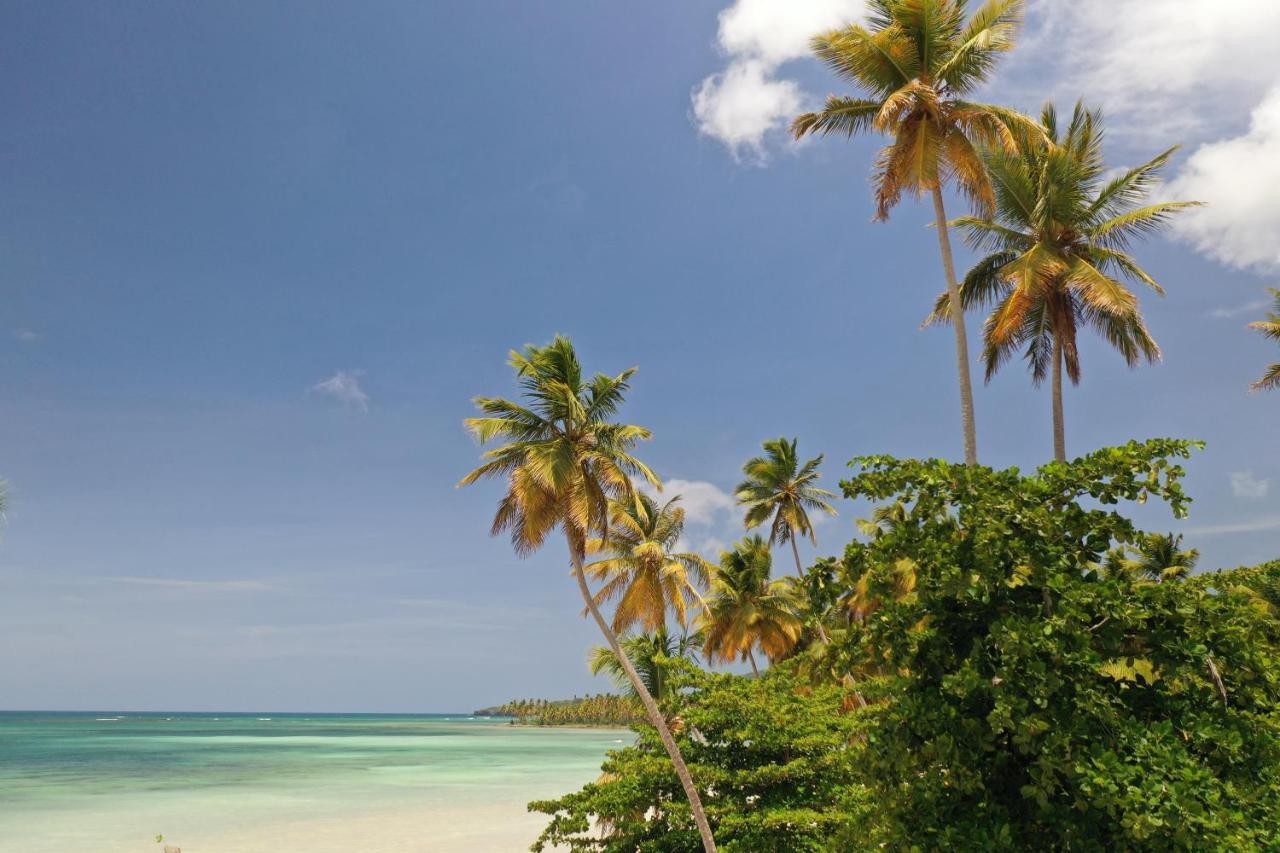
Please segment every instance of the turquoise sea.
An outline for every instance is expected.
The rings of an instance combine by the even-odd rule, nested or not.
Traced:
[[[125,853],[159,853],[156,834],[186,853],[274,853],[287,850],[327,853],[362,851],[497,851],[526,849],[544,821],[523,808],[527,800],[563,794],[597,777],[605,751],[632,740],[629,731],[512,727],[504,721],[458,715],[421,716],[227,713],[0,712],[0,850],[4,853]]]

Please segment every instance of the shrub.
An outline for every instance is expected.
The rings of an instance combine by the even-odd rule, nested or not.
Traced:
[[[888,676],[866,687],[871,720],[861,777],[878,806],[867,834],[890,848],[1128,850],[1276,849],[1280,840],[1280,659],[1261,587],[1276,574],[1253,569],[1157,584],[1105,569],[1105,554],[1117,544],[1137,543],[1142,534],[1112,506],[1121,500],[1165,499],[1180,516],[1188,503],[1178,483],[1183,469],[1169,461],[1187,455],[1193,444],[1155,441],[1099,451],[1070,464],[1053,463],[1032,476],[934,461],[858,460],[862,472],[843,484],[846,496],[901,501],[905,517],[867,542],[848,546],[841,572],[856,619],[834,652],[843,668]]]
[[[667,707],[675,712],[681,749],[700,788],[709,792],[703,799],[721,851],[825,851],[834,836],[860,822],[866,807],[863,788],[856,782],[856,757],[860,749],[860,724],[855,717],[841,712],[846,700],[845,690],[832,685],[810,689],[778,668],[758,679],[686,670],[690,689]],[[575,851],[693,851],[702,849],[677,779],[654,730],[642,724],[636,745],[609,753],[601,779],[560,799],[530,804],[530,809],[553,816],[533,850],[557,843]]]

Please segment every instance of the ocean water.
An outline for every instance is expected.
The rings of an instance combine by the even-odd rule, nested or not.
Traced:
[[[188,853],[392,850],[526,850],[543,821],[525,813],[524,802],[567,792],[596,777],[606,751],[632,739],[626,731],[512,727],[504,721],[458,715],[390,716],[379,715],[0,712],[0,850],[4,853],[91,853],[160,852],[156,834]]]

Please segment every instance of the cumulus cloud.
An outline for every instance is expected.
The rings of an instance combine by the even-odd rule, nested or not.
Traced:
[[[736,502],[732,496],[711,482],[673,478],[664,481],[663,492],[659,495],[651,490],[645,489],[665,501],[679,494],[681,499],[679,505],[684,508],[687,522],[697,524],[709,525],[717,523],[736,510]]]
[[[1128,153],[1150,155],[1174,143],[1185,143],[1191,152],[1162,193],[1167,198],[1201,200],[1208,205],[1176,216],[1172,233],[1204,254],[1230,266],[1261,271],[1280,269],[1280,246],[1273,237],[1280,228],[1280,199],[1267,191],[1280,183],[1280,67],[1274,59],[1274,34],[1280,30],[1280,3],[1268,0],[1080,0],[1030,0],[1021,45],[998,76],[1001,95],[1020,101],[1039,100],[1046,89],[1062,106],[1083,96],[1106,113],[1108,130]]]
[[[1203,144],[1191,154],[1185,166],[1167,188],[1171,197],[1204,200],[1207,206],[1186,213],[1175,222],[1175,232],[1205,254],[1229,266],[1260,271],[1280,270],[1280,197],[1275,190],[1280,184],[1280,84],[1276,84],[1253,112],[1248,130],[1241,135]]]
[[[1256,477],[1251,470],[1230,473],[1230,479],[1231,489],[1234,496],[1244,498],[1262,498],[1268,495],[1270,483],[1269,479],[1261,479]]]
[[[19,328],[12,331],[12,334],[15,339],[24,343],[33,343],[40,340],[42,336],[39,333],[27,328]]]
[[[861,18],[865,10],[865,0],[737,0],[719,15],[718,45],[729,61],[723,70],[704,79],[692,92],[693,118],[700,132],[725,144],[736,158],[763,159],[765,138],[770,132],[783,128],[808,99],[796,82],[778,77],[779,68],[786,62],[809,55],[809,40],[814,34]]]
[[[317,383],[310,388],[311,392],[329,396],[347,406],[365,411],[368,409],[369,398],[360,385],[359,378],[364,371],[349,371],[339,370],[332,377]]]
[[[1270,0],[1115,0],[1030,0],[1025,17],[1026,25],[1012,63],[1001,70],[1001,87],[1009,87],[1013,78],[1022,79],[1039,91],[1045,81],[1035,79],[1048,64],[1048,88],[1059,101],[1084,96],[1106,109],[1114,131],[1161,140],[1172,134],[1187,139],[1203,138],[1207,129],[1240,121],[1280,76],[1275,69],[1273,40],[1280,27],[1280,5]]]

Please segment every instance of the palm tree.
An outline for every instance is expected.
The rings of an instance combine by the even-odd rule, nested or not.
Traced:
[[[1251,323],[1249,327],[1260,331],[1266,338],[1280,343],[1280,289],[1268,288],[1275,300],[1273,310],[1268,313],[1267,320]],[[1255,390],[1280,388],[1280,361],[1268,367],[1262,378],[1252,384],[1251,388]]]
[[[966,19],[966,0],[869,0],[870,19],[868,27],[853,25],[816,36],[812,42],[814,52],[839,77],[855,86],[864,97],[830,96],[821,110],[797,116],[790,129],[797,139],[811,133],[852,135],[874,131],[893,137],[876,160],[874,178],[877,220],[885,220],[904,194],[931,193],[947,291],[955,294],[957,285],[943,197],[944,186],[954,184],[982,214],[994,209],[995,197],[978,149],[985,144],[1013,145],[1011,129],[1032,127],[1034,122],[1014,111],[964,98],[988,78],[999,56],[1012,48],[1023,0],[990,0]],[[976,432],[966,330],[959,306],[953,315],[966,463],[977,464]]]
[[[1179,534],[1144,534],[1136,545],[1128,548],[1117,548],[1108,552],[1103,568],[1110,574],[1125,574],[1141,582],[1154,583],[1182,580],[1190,576],[1199,560],[1199,552],[1195,549],[1182,549],[1183,537]]]
[[[960,289],[964,308],[996,303],[984,327],[984,357],[987,380],[1016,353],[1022,350],[1036,386],[1051,375],[1055,460],[1066,461],[1062,390],[1063,370],[1075,385],[1081,377],[1077,332],[1087,326],[1118,350],[1129,366],[1158,360],[1161,352],[1149,333],[1128,282],[1143,284],[1162,294],[1162,288],[1126,251],[1133,241],[1158,230],[1175,213],[1197,202],[1142,203],[1176,147],[1108,181],[1102,154],[1101,117],[1078,103],[1063,134],[1052,104],[1043,108],[1042,121],[1047,139],[1033,134],[1018,134],[1018,151],[988,150],[984,158],[997,188],[995,218],[962,217],[951,223],[963,229],[971,246],[989,252],[972,267]],[[929,321],[950,322],[954,314],[950,292],[940,296]]]
[[[702,617],[704,652],[710,661],[746,660],[750,662],[753,672],[760,674],[753,650],[758,648],[771,659],[785,657],[801,636],[803,621],[799,615],[801,604],[797,599],[793,585],[787,581],[771,579],[772,560],[768,543],[757,534],[736,543],[733,549],[722,553],[719,566],[712,572],[710,593]]]
[[[831,492],[818,488],[813,484],[822,476],[818,470],[824,457],[820,455],[800,465],[798,457],[796,439],[777,438],[763,442],[764,455],[750,459],[743,467],[744,481],[736,487],[735,496],[739,504],[746,506],[745,525],[750,530],[772,519],[768,545],[790,542],[798,573],[804,574],[796,543],[797,536],[806,536],[817,543],[808,511],[815,509],[834,516],[837,512],[825,499],[836,497]]]
[[[859,530],[872,539],[876,539],[903,529],[909,526],[910,516],[906,504],[900,500],[893,503],[880,506],[874,508],[871,519],[856,519],[855,524]]]
[[[618,600],[611,626],[615,632],[621,632],[636,624],[653,633],[665,627],[667,609],[673,610],[680,627],[687,627],[690,605],[702,601],[698,588],[706,586],[710,564],[698,554],[673,551],[683,532],[685,512],[678,505],[679,495],[661,506],[647,494],[637,493],[634,500],[614,501],[610,508],[610,526],[606,536],[587,541],[588,554],[605,554],[605,558],[589,564],[584,568],[589,577],[603,584],[595,596],[596,605],[612,600]]]
[[[586,380],[572,343],[559,334],[550,345],[511,352],[509,360],[523,393],[524,403],[493,397],[475,398],[482,416],[466,419],[465,424],[481,443],[505,442],[484,452],[483,463],[459,483],[465,486],[483,478],[505,478],[507,488],[492,522],[491,533],[509,532],[515,552],[523,556],[537,550],[557,527],[564,533],[573,570],[585,605],[625,671],[671,759],[686,794],[706,852],[716,849],[697,789],[659,708],[621,648],[617,637],[597,605],[583,571],[588,540],[608,537],[611,499],[635,501],[637,493],[631,478],[636,474],[657,487],[658,477],[631,452],[636,444],[651,435],[646,428],[611,421],[624,400],[635,367],[614,376],[599,374]]]
[[[1144,536],[1135,550],[1136,568],[1140,575],[1158,583],[1166,581],[1184,579],[1191,574],[1199,560],[1199,552],[1195,549],[1182,549],[1183,535],[1170,533]]]
[[[649,634],[638,634],[621,638],[621,645],[648,691],[660,701],[668,698],[675,692],[670,680],[671,663],[659,659],[697,661],[696,650],[704,641],[700,633],[683,632],[678,635],[671,633],[664,626]],[[605,646],[594,646],[588,654],[588,664],[592,674],[607,673],[617,685],[635,695],[619,659],[611,649]]]

